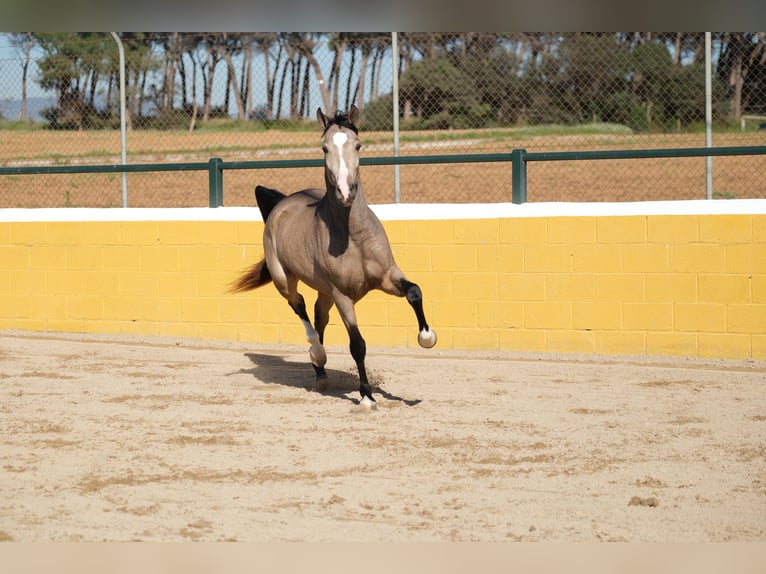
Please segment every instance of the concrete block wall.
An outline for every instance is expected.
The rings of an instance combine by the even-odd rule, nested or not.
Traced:
[[[441,348],[766,359],[766,200],[743,200],[731,202],[670,202],[659,205],[608,205],[382,206],[379,211],[401,269],[423,288],[427,318],[438,333]],[[223,208],[211,210],[0,210],[0,329],[155,335],[270,343],[305,344],[304,327],[272,286],[234,296],[226,290],[239,273],[262,256],[262,225],[255,209]],[[406,301],[374,291],[356,306],[360,327],[369,345],[416,347],[416,318]],[[347,337],[335,310],[326,334],[327,345],[347,345]],[[301,290],[312,305],[314,293],[304,286]]]

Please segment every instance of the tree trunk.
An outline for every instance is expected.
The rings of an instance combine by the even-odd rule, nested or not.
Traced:
[[[273,71],[271,74],[268,87],[267,100],[267,119],[277,119],[279,112],[279,108],[274,109],[274,93],[276,88],[278,72],[280,68],[282,52],[283,50],[281,45],[280,45],[277,52],[277,57],[275,62]],[[269,67],[268,52],[264,52],[264,56],[266,59],[266,74],[269,78]]]
[[[310,95],[309,89],[310,81],[310,64],[307,59],[303,75],[303,83],[301,91],[301,116],[309,117]]]
[[[227,75],[224,94],[224,100],[223,109],[225,114],[228,114],[230,103],[230,98],[232,82],[236,82],[236,79],[232,79],[232,73],[231,68],[228,64],[228,61],[224,58],[226,65],[226,71]]]
[[[319,86],[323,104],[325,110],[329,110],[331,106],[330,93],[329,88],[326,83],[319,64],[312,53],[306,53],[305,56],[312,69],[314,70],[315,77]],[[307,68],[307,75],[308,73],[308,66]]]
[[[172,32],[169,50],[170,53],[166,55],[167,66],[165,80],[165,96],[163,104],[165,109],[169,111],[173,109],[174,99],[175,94],[174,90],[175,86],[176,64],[178,57],[179,32]]]
[[[233,95],[237,105],[238,115],[238,120],[243,120],[247,117],[243,99],[237,80],[237,76],[232,59],[231,54],[228,50],[224,52],[224,57],[228,70],[229,85],[233,91]],[[225,109],[226,113],[228,113],[228,88]]]
[[[325,108],[326,113],[331,114],[338,108],[339,104],[338,94],[339,90],[339,80],[342,58],[348,42],[344,39],[342,40],[338,40],[335,47],[335,55],[329,81],[331,85],[327,88],[332,94],[330,102],[326,109]]]
[[[213,54],[214,50],[213,46],[208,45],[207,48],[208,80],[205,87],[203,110],[203,121],[207,122],[210,118],[213,82],[215,69],[216,59]]]
[[[736,54],[730,77],[730,84],[732,87],[732,115],[734,120],[740,121],[742,113],[742,94],[744,82],[743,61],[741,54]]]
[[[350,68],[347,82],[346,91],[345,105],[345,109],[349,109],[351,103],[351,87],[353,79],[354,72],[356,60],[356,48],[352,45]]]
[[[379,97],[380,91],[380,83],[382,62],[387,50],[385,45],[379,45],[376,51],[376,54],[373,60],[372,75],[370,86],[370,92],[369,97],[370,101],[377,100]]]
[[[247,65],[245,81],[246,91],[246,118],[249,119],[253,116],[252,73],[252,62],[253,56],[252,51],[252,47],[250,47],[247,52]]]
[[[357,91],[358,101],[357,106],[361,113],[363,109],[364,92],[366,79],[366,70],[371,52],[370,46],[362,46],[362,58],[360,66],[360,73]]]
[[[198,112],[198,105],[196,89],[197,64],[192,55],[191,51],[189,51],[192,61],[192,79],[191,88],[192,92],[191,96],[192,102],[192,112],[189,129],[189,132],[193,132],[195,128]]]
[[[290,88],[290,119],[293,120],[299,119],[298,106],[299,87],[300,77],[300,65],[301,59],[299,55],[296,62],[295,60],[291,69]]]
[[[32,38],[32,33],[29,32],[25,33],[26,39],[24,46],[24,59],[22,65],[22,86],[21,103],[18,121],[25,121],[27,118],[27,84],[28,70],[31,56]]]
[[[138,102],[138,116],[139,118],[143,116],[143,107],[145,99],[144,97],[146,86],[147,79],[148,75],[148,71],[144,70],[141,75],[140,89],[138,91],[139,95]]]
[[[293,63],[291,59],[287,58],[285,62],[279,88],[277,105],[276,112],[276,120],[280,119],[283,101],[284,90],[284,86],[287,78],[288,71],[288,67],[292,67]]]
[[[95,96],[97,91],[99,79],[100,77],[98,71],[93,71],[90,81],[88,100],[88,104],[95,107]]]
[[[266,86],[266,96],[267,100],[266,105],[266,119],[269,120],[273,118],[273,98],[274,96],[273,91],[274,79],[271,77],[269,51],[264,49],[264,69],[265,71],[264,75],[267,83]]]

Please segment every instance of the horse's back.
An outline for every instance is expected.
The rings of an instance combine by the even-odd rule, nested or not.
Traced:
[[[271,212],[268,219],[271,220],[271,214],[279,215],[279,219],[297,220],[313,218],[314,208],[324,194],[324,191],[316,189],[305,189],[285,196],[271,207]]]

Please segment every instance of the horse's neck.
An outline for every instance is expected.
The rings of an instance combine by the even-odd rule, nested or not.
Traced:
[[[368,221],[373,215],[365,199],[362,187],[360,184],[355,198],[351,206],[347,208],[340,205],[332,199],[335,194],[335,189],[328,187],[325,198],[325,204],[333,229],[348,235],[353,233],[355,229],[362,229],[366,227]]]

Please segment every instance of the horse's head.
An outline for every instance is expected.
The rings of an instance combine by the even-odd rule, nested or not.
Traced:
[[[323,144],[322,148],[325,155],[325,176],[328,192],[334,189],[334,198],[344,206],[349,207],[355,199],[360,185],[359,168],[359,151],[361,146],[358,134],[357,124],[359,117],[359,109],[353,104],[348,115],[341,111],[336,111],[334,118],[325,115],[319,107],[317,111],[317,118],[323,129]]]

